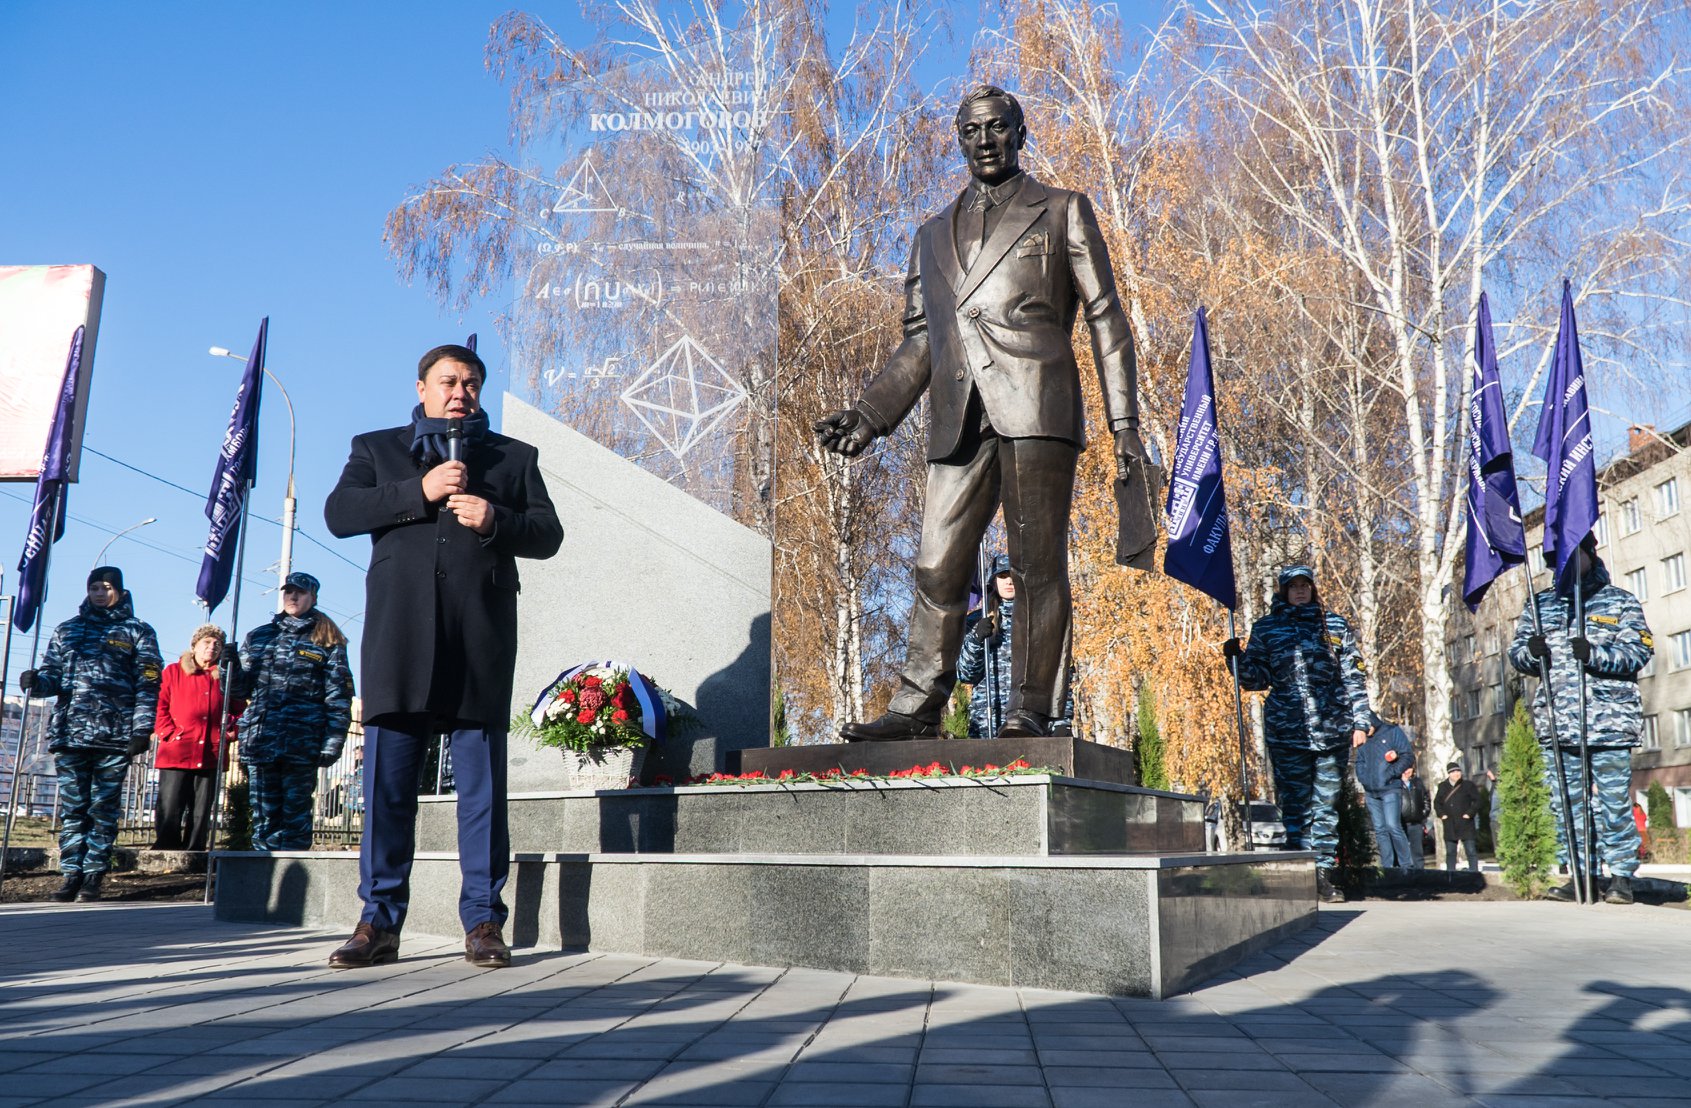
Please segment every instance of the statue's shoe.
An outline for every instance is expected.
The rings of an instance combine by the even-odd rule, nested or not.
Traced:
[[[1042,714],[1026,709],[1014,709],[1008,713],[998,733],[997,738],[1048,737],[1051,733],[1051,719]]]
[[[887,741],[906,741],[939,738],[940,730],[937,721],[927,721],[898,712],[889,711],[873,721],[848,723],[841,727],[840,735],[848,742]]]

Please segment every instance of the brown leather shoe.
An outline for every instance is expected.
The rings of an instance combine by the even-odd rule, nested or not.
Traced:
[[[329,956],[328,965],[332,968],[362,968],[396,961],[400,942],[400,933],[377,930],[370,922],[361,922],[356,927],[353,935],[348,941]]]
[[[478,925],[465,935],[465,960],[481,968],[502,968],[511,964],[511,951],[502,938],[500,925],[492,921],[487,921]]]

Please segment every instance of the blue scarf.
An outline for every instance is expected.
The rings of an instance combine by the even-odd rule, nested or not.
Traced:
[[[422,404],[417,404],[412,413],[412,429],[411,456],[421,465],[431,468],[447,460],[447,442],[450,420],[445,418],[432,418],[424,416]],[[466,458],[474,445],[483,441],[489,428],[485,410],[478,409],[475,413],[461,419]]]

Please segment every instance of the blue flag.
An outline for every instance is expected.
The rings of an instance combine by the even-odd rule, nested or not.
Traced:
[[[477,352],[477,347],[478,337],[477,333],[470,333],[465,344],[468,349],[473,352]]]
[[[1504,571],[1525,561],[1525,537],[1497,363],[1488,299],[1482,291],[1477,312],[1470,403],[1470,432],[1468,464],[1466,554],[1463,595],[1469,610],[1476,611],[1491,583]]]
[[[58,404],[51,425],[36,488],[31,519],[19,568],[20,577],[13,614],[15,627],[21,631],[31,630],[45,597],[50,548],[65,532],[68,497],[68,472],[85,328],[79,325],[73,333]]]
[[[1216,417],[1205,313],[1201,307],[1197,312],[1186,389],[1170,477],[1166,509],[1168,517],[1168,541],[1163,572],[1202,591],[1230,609],[1237,609],[1237,597]]]
[[[257,442],[268,320],[264,317],[245,369],[219,456],[205,511],[211,523],[195,593],[210,611],[220,604],[229,590],[236,558],[238,526],[249,484],[257,479]]]
[[[1570,286],[1565,279],[1559,330],[1533,453],[1547,465],[1544,544],[1546,562],[1554,565],[1556,590],[1563,595],[1572,595],[1578,574],[1577,546],[1594,527],[1599,514],[1593,441],[1582,362]]]

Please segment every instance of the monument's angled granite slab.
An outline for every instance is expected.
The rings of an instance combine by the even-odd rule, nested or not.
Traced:
[[[1195,797],[1098,782],[1031,774],[1005,777],[698,786],[512,795],[509,805],[511,840],[516,851],[583,853],[850,853],[1004,855],[1098,854],[1202,850],[1201,803]],[[456,849],[456,807],[449,796],[421,798],[418,848],[449,851]]]
[[[1132,752],[1072,737],[1047,737],[1018,739],[960,739],[796,745],[775,748],[755,747],[732,752],[727,759],[732,771],[737,756],[739,773],[762,772],[772,777],[784,770],[820,774],[836,769],[848,772],[861,769],[879,775],[937,762],[948,770],[959,771],[965,766],[1007,765],[1021,758],[1032,767],[1049,769],[1053,774],[1087,780],[1126,785],[1138,784]]]
[[[1306,853],[1264,852],[1239,855],[1180,854],[1120,857],[1057,857],[740,854],[517,854],[506,896],[512,907],[509,936],[520,946],[580,949],[1160,998],[1186,989],[1314,921],[1314,857]],[[357,918],[355,854],[301,852],[220,854],[216,910],[221,919],[351,927]],[[435,935],[456,932],[457,860],[452,854],[420,854],[413,876],[409,930]]]

